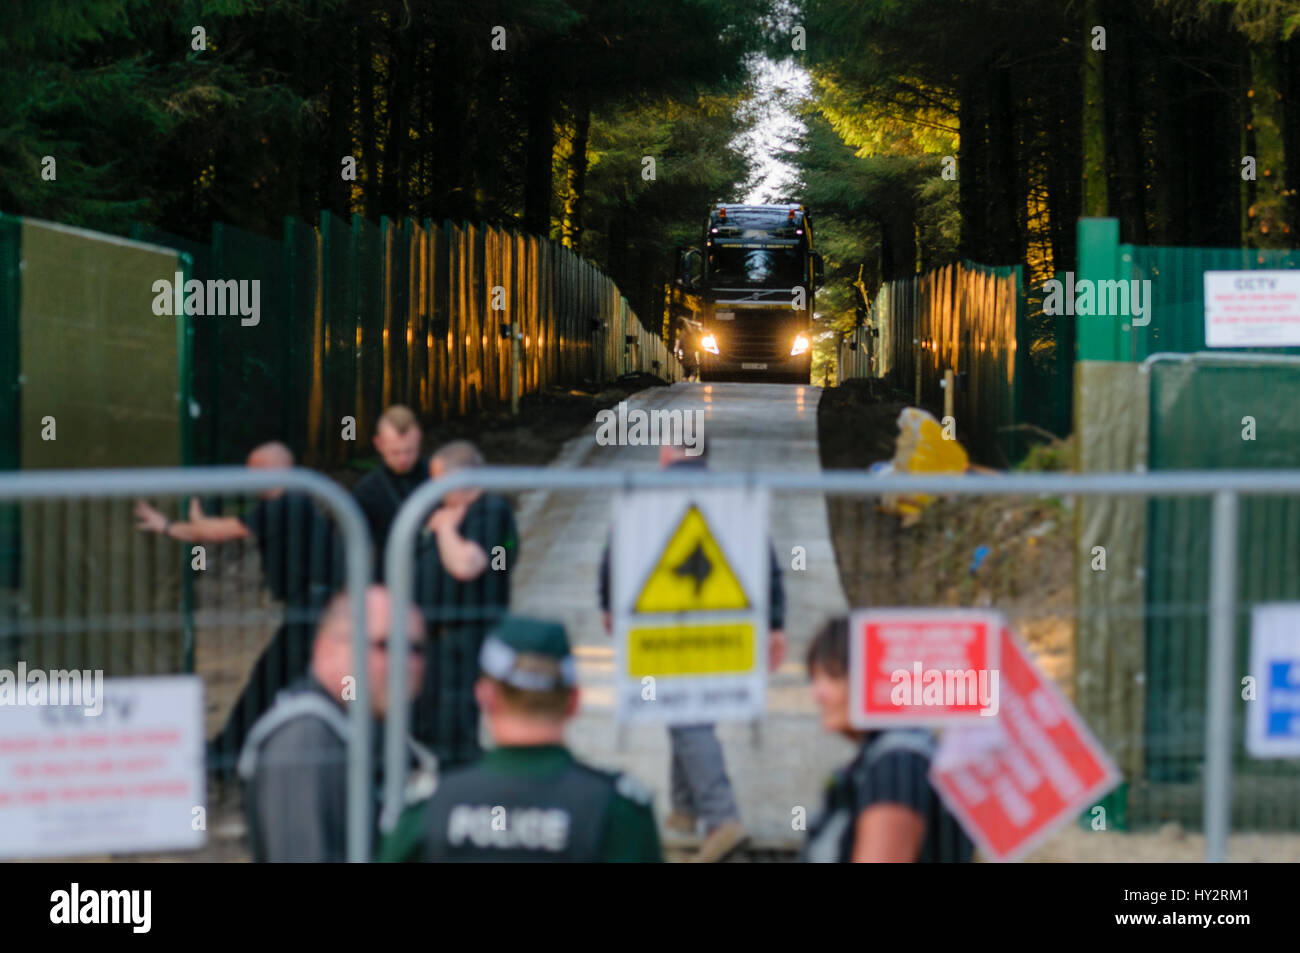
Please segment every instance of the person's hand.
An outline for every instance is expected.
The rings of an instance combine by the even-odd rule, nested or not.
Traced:
[[[198,523],[205,519],[205,515],[198,497],[191,497],[188,512],[188,518],[190,522]]]
[[[606,611],[601,613],[603,629],[607,635],[612,635],[612,622],[611,613]]]
[[[170,522],[162,513],[142,500],[137,502],[133,512],[137,520],[136,529],[157,533],[163,533]]]
[[[768,654],[768,664],[769,672],[776,672],[784,662],[787,652],[787,641],[783,630],[772,630],[769,635]]]
[[[427,525],[430,530],[437,533],[447,530],[457,530],[466,512],[466,507],[462,505],[444,505],[435,511],[431,516]]]

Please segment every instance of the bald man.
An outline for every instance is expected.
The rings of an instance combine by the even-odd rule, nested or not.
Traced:
[[[317,508],[309,496],[299,492],[272,489],[259,493],[257,501],[243,516],[206,516],[197,498],[191,500],[188,520],[174,522],[142,500],[135,507],[138,528],[188,543],[217,544],[246,539],[254,540],[259,551],[266,589],[286,607],[283,621],[252,667],[250,675],[223,728],[211,744],[212,767],[218,774],[230,775],[248,729],[271,704],[277,692],[306,673],[314,627],[324,605],[342,583],[343,557],[341,540],[330,519]],[[285,444],[271,441],[255,447],[246,460],[249,469],[290,469],[296,460]]]
[[[357,672],[363,663],[368,681],[376,758],[381,754],[382,722],[393,702],[388,696],[388,635],[394,609],[386,589],[372,585],[366,592],[367,656],[360,665],[354,657],[350,601],[344,593],[334,598],[327,607],[316,632],[308,675],[276,696],[275,705],[254,724],[239,759],[239,775],[246,785],[245,802],[254,861],[266,862],[340,862],[346,859],[347,798],[347,747],[350,732],[348,706],[354,703]],[[413,606],[407,608],[410,643],[405,704],[414,697],[423,679],[424,630],[419,614]],[[411,741],[409,749],[413,769],[407,789],[410,800],[429,797],[435,780],[436,762],[428,751]],[[372,826],[377,830],[380,784],[378,777],[370,804]]]

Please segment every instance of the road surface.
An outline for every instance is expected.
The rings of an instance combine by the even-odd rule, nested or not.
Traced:
[[[818,494],[778,494],[773,497],[770,533],[784,572],[790,657],[769,683],[766,718],[762,722],[725,724],[718,726],[744,821],[754,836],[769,841],[803,837],[794,821],[817,810],[824,775],[852,755],[850,743],[820,731],[801,661],[808,639],[828,616],[846,609],[830,537],[824,498]],[[577,755],[605,768],[628,770],[654,789],[656,809],[661,817],[669,811],[667,734],[662,726],[640,725],[617,729],[612,714],[613,650],[601,624],[596,592],[598,564],[610,525],[610,494],[535,491],[520,498],[522,554],[512,586],[512,606],[516,611],[564,620],[579,658],[582,707],[568,737]],[[712,470],[818,470],[817,409],[821,388],[772,384],[681,383],[643,391],[628,399],[628,409],[703,409]],[[657,466],[657,447],[598,446],[594,420],[589,432],[568,442],[554,463],[556,467],[652,469]],[[806,571],[791,571],[791,550],[797,545],[806,549]]]

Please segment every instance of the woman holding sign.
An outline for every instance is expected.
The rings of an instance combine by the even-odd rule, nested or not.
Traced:
[[[831,619],[809,644],[807,659],[814,700],[819,709],[823,729],[846,736],[859,745],[855,759],[828,779],[824,808],[811,824],[803,858],[807,862],[970,862],[974,847],[956,820],[946,809],[927,778],[936,743],[933,733],[924,729],[860,730],[853,727],[849,719],[848,622],[844,617]]]

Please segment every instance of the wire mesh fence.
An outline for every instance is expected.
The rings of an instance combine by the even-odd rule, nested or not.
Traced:
[[[6,854],[91,854],[196,848],[209,860],[248,857],[237,763],[255,722],[273,707],[282,691],[297,692],[308,686],[313,641],[328,609],[353,619],[342,631],[355,630],[370,566],[369,540],[357,507],[341,488],[311,472],[219,470],[95,471],[9,475],[0,482],[0,498],[18,530],[0,614],[0,663],[17,691],[0,706],[0,849]],[[338,816],[336,858],[369,856],[374,801],[360,779],[369,777],[370,720],[341,713],[335,749],[303,752],[303,763],[324,771],[325,760],[346,786],[350,812]],[[78,672],[79,694],[72,699],[36,689]],[[355,684],[358,717],[370,705],[363,665]],[[103,718],[74,719],[77,708]]]
[[[1253,704],[1242,679],[1261,677],[1251,658],[1251,618],[1258,607],[1293,599],[1288,571],[1248,543],[1265,522],[1289,523],[1300,492],[1300,475],[1290,471],[1061,476],[873,478],[862,473],[781,474],[485,468],[459,473],[418,490],[397,517],[387,550],[390,596],[419,606],[428,647],[418,656],[403,650],[413,624],[396,612],[378,630],[352,605],[353,635],[380,640],[388,666],[361,676],[346,759],[339,761],[357,799],[348,817],[349,856],[371,857],[382,779],[390,820],[408,806],[411,770],[407,731],[436,751],[446,771],[475,761],[491,743],[473,695],[483,640],[505,610],[564,621],[575,649],[584,704],[569,734],[578,756],[629,770],[654,787],[670,850],[708,831],[673,831],[687,741],[656,726],[616,727],[617,655],[603,625],[598,579],[615,499],[650,489],[697,490],[767,486],[772,492],[771,546],[780,570],[786,657],[768,676],[762,723],[723,722],[695,742],[716,748],[759,854],[844,860],[856,850],[852,819],[873,803],[902,803],[927,820],[922,854],[939,860],[988,859],[989,851],[933,788],[949,727],[862,734],[838,718],[824,676],[843,644],[827,642],[826,623],[855,609],[907,608],[993,610],[1006,619],[1044,679],[1059,690],[1120,774],[1118,785],[1093,802],[1074,804],[1068,822],[1026,855],[1030,860],[1293,859],[1300,856],[1296,761],[1258,757],[1243,743]],[[0,668],[100,670],[112,682],[189,674],[203,685],[196,731],[171,743],[202,745],[202,790],[179,794],[187,833],[195,806],[207,811],[207,857],[247,856],[244,795],[233,781],[241,738],[278,690],[301,678],[332,594],[369,582],[369,539],[343,491],[315,475],[225,470],[5,477],[0,490],[22,531],[16,571],[6,579]],[[493,560],[470,579],[449,571],[429,526],[444,495],[469,492],[462,529]],[[1141,546],[1081,517],[1087,498],[1175,514],[1192,535],[1157,516]],[[17,709],[0,708],[0,750],[10,771],[1,781],[0,815],[19,808],[14,794],[50,787],[4,727]],[[380,775],[373,773],[367,693],[380,680],[389,698],[402,697],[418,658],[422,667],[414,709],[389,707]],[[1150,546],[1175,555],[1186,576],[1204,580],[1189,590],[1142,586]],[[987,766],[970,770],[1012,815],[1015,801]],[[1047,757],[1027,774],[1057,793],[1069,787]],[[147,530],[151,518],[143,500],[169,524],[170,540]],[[101,843],[66,827],[63,846]],[[767,635],[758,633],[752,650],[765,658]],[[172,708],[159,717],[179,723],[184,712]],[[191,536],[201,518],[210,542]],[[1030,705],[1057,705],[1049,692]],[[835,797],[822,803],[827,774]],[[278,481],[289,491],[263,498]],[[139,807],[126,795],[122,817]]]

